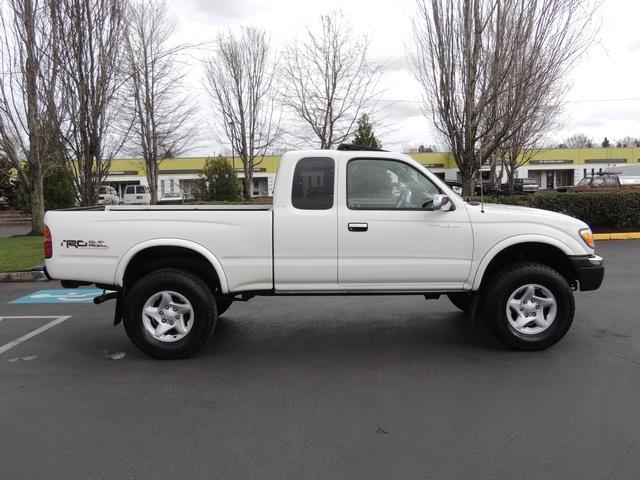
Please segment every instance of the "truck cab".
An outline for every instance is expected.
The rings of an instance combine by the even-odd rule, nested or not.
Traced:
[[[473,238],[470,220],[462,199],[424,168],[406,156],[387,152],[366,152],[356,156],[353,152],[325,151],[307,154],[298,152],[284,155],[276,182],[273,206],[274,212],[274,274],[276,290],[289,292],[330,290],[337,292],[384,291],[425,291],[464,288],[471,268],[473,249]]]

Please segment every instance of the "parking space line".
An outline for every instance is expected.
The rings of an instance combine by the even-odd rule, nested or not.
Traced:
[[[71,317],[70,315],[68,316],[4,316],[0,317],[0,322],[4,319],[22,319],[20,318],[39,319],[52,318],[55,319],[37,329],[30,332],[19,338],[0,347],[0,354],[1,354],[37,335],[63,322]]]

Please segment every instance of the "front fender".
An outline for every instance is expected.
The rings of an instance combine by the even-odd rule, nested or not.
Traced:
[[[475,271],[475,275],[468,277],[473,279],[471,283],[471,290],[476,291],[478,290],[485,272],[488,266],[495,257],[501,252],[507,248],[518,244],[531,243],[537,243],[546,244],[557,248],[567,255],[573,255],[574,253],[568,245],[557,239],[543,235],[529,234],[517,235],[505,239],[497,243],[489,249],[479,261]]]

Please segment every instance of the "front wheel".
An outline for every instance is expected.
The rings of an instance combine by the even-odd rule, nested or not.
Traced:
[[[520,350],[539,350],[544,349],[558,342],[568,331],[574,318],[575,306],[573,294],[567,280],[556,271],[547,266],[535,263],[521,263],[509,267],[497,273],[490,281],[489,286],[484,293],[484,320],[499,341],[512,348]]]
[[[201,278],[186,271],[175,269],[161,269],[150,273],[139,279],[128,291],[123,322],[126,332],[134,344],[141,350],[151,356],[164,359],[184,358],[190,356],[203,346],[210,337],[217,321],[217,309],[215,299],[211,291]]]
[[[466,313],[470,311],[473,299],[472,295],[468,293],[464,292],[456,292],[447,294],[448,298],[453,305],[462,311]]]

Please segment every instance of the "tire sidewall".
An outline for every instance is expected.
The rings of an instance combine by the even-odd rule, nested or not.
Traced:
[[[527,265],[521,268],[512,270],[498,280],[496,287],[492,291],[487,310],[490,325],[500,340],[512,347],[525,350],[537,350],[546,348],[554,344],[564,336],[570,327],[573,319],[573,297],[568,283],[556,271],[545,269],[531,269],[526,271]],[[537,334],[529,335],[517,331],[509,322],[506,311],[507,302],[514,291],[527,284],[538,284],[548,289],[555,296],[557,312],[553,323],[545,330]]]
[[[143,277],[136,282],[127,296],[124,318],[124,326],[131,340],[142,350],[146,353],[157,358],[182,358],[190,355],[209,338],[217,319],[217,311],[216,304],[209,290],[199,278],[186,272],[174,270],[160,270],[149,274]],[[182,295],[190,302],[194,312],[191,328],[184,338],[171,342],[163,342],[153,337],[145,328],[142,319],[143,307],[149,298],[160,291],[173,291]]]

